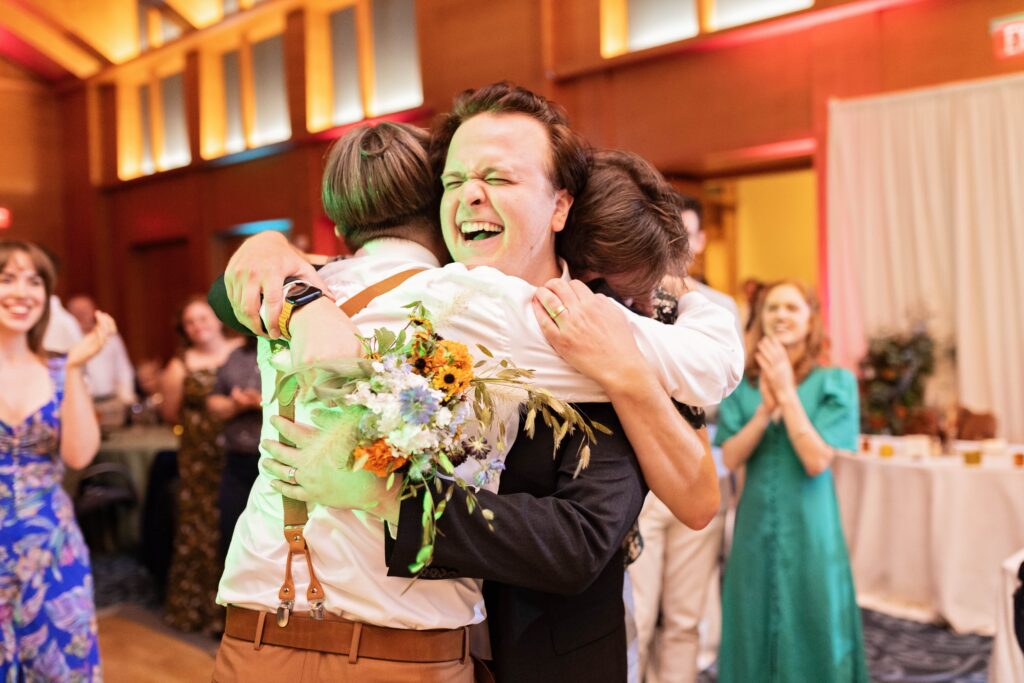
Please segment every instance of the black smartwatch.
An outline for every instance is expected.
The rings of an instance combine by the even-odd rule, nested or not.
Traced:
[[[286,340],[291,338],[289,327],[290,320],[296,310],[322,297],[324,293],[318,288],[301,280],[288,283],[284,285],[287,289],[278,323],[282,335]]]

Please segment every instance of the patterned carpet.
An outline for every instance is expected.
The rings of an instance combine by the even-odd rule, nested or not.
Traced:
[[[910,621],[867,610],[862,610],[866,655],[873,683],[986,683],[988,665],[992,648],[992,638],[974,635],[958,635],[943,627]],[[700,675],[698,683],[716,683],[717,677],[713,667]]]
[[[129,554],[95,554],[91,557],[94,579],[94,594],[96,606],[98,610],[125,603],[154,608],[159,606],[153,580],[142,565]]]
[[[899,619],[876,612],[862,610],[864,622],[865,646],[873,681],[889,683],[986,683],[987,670],[992,648],[992,638],[974,635],[957,635],[942,627]]]
[[[985,683],[993,639],[974,635],[957,635],[942,627],[899,619],[876,612],[863,610],[866,653],[873,682],[878,683]],[[98,555],[93,558],[96,601],[98,609],[125,603],[156,609],[158,605],[152,579],[135,559],[127,555]],[[700,675],[700,683],[716,683],[717,678],[713,667]]]

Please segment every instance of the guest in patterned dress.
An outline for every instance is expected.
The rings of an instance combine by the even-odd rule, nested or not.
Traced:
[[[34,244],[16,241],[0,241],[0,388],[0,533],[0,681],[101,681],[89,554],[74,518],[73,506],[61,486],[65,465],[78,469],[88,464],[98,450],[100,432],[83,377],[83,365],[98,352],[116,329],[112,318],[97,311],[95,328],[65,355],[47,355],[41,350],[55,278],[53,267],[46,255]]]
[[[724,463],[732,470],[744,466],[746,477],[736,516],[733,545],[725,573],[723,601],[723,627],[718,669],[720,683],[762,682],[867,683],[869,678],[863,646],[862,627],[829,464],[836,449],[855,450],[859,425],[857,383],[848,370],[818,365],[824,335],[815,292],[797,283],[786,281],[765,287],[753,313],[745,379],[721,404],[716,442],[722,446]]]
[[[203,296],[190,299],[183,309],[179,319],[179,332],[185,345],[183,352],[168,363],[162,378],[164,401],[161,411],[165,421],[182,426],[177,462],[180,479],[177,499],[176,526],[166,594],[165,617],[169,624],[183,631],[204,631],[215,633],[223,629],[223,609],[214,602],[222,567],[220,560],[218,498],[223,465],[223,453],[217,442],[223,425],[206,411],[206,400],[214,386],[217,370],[240,344],[241,340],[225,338],[222,326]]]

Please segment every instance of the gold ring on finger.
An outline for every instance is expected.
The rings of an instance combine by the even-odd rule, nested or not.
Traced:
[[[565,305],[561,305],[554,313],[550,314],[552,319],[553,320],[557,320],[558,317],[568,309]]]

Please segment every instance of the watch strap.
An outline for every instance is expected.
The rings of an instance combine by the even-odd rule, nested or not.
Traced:
[[[286,299],[285,299],[282,304],[281,312],[278,321],[280,331],[283,338],[287,340],[291,339],[289,327],[290,320],[295,308],[294,304]]]

